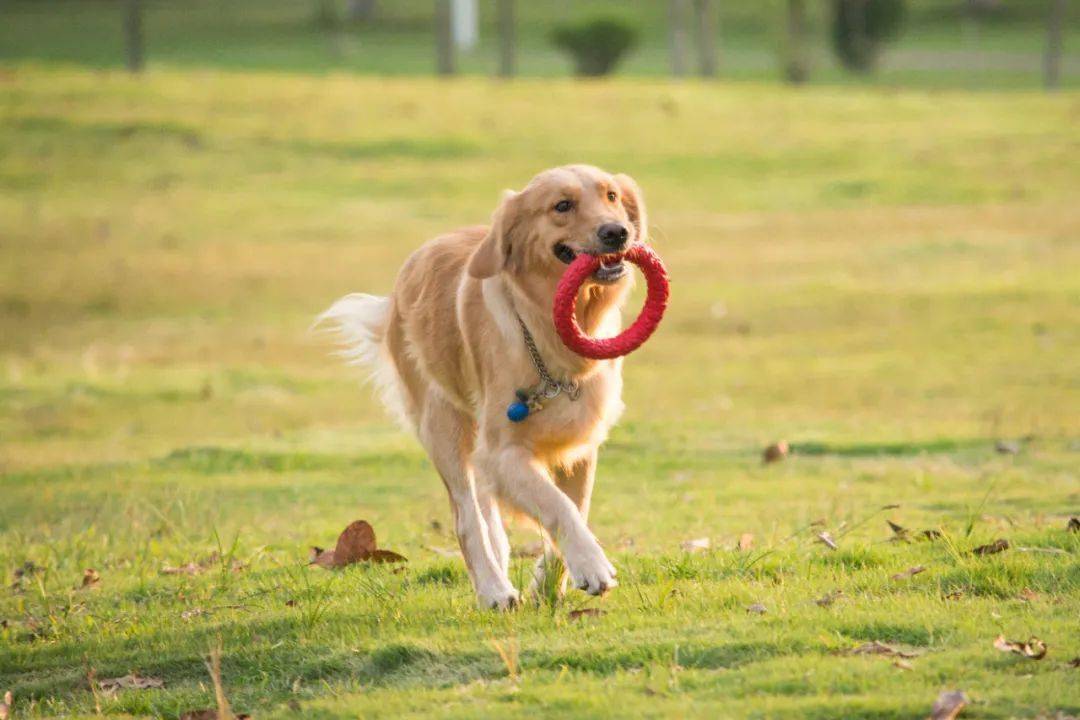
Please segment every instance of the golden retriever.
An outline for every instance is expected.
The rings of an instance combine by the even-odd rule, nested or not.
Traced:
[[[502,609],[514,606],[520,598],[508,575],[510,553],[499,505],[533,517],[543,529],[545,552],[537,564],[532,586],[543,584],[558,551],[575,586],[595,595],[616,586],[616,572],[587,523],[599,447],[621,412],[621,359],[600,361],[583,358],[567,349],[556,334],[551,315],[555,290],[566,267],[579,252],[604,257],[600,269],[581,287],[576,320],[590,336],[611,337],[620,330],[620,308],[632,284],[632,274],[611,256],[647,239],[646,214],[640,191],[633,179],[581,164],[542,171],[520,192],[507,192],[489,226],[457,230],[427,242],[407,259],[388,298],[354,293],[339,300],[319,318],[340,332],[352,360],[370,367],[387,405],[415,431],[447,488],[460,546],[481,606]],[[537,387],[541,377],[525,340],[530,334],[547,373],[563,384],[563,392],[542,401],[524,421],[512,422],[506,412],[519,390]]]

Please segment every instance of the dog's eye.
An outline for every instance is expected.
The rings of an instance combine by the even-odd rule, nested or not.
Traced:
[[[617,198],[616,192],[612,191],[608,191],[607,195],[607,199],[611,202],[615,202]]]
[[[555,212],[564,213],[569,212],[573,207],[573,203],[569,200],[564,199],[558,202],[554,207]]]

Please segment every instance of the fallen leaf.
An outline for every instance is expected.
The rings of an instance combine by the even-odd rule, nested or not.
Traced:
[[[822,531],[817,535],[817,539],[828,547],[833,550],[837,550],[838,546],[831,536],[827,531]]]
[[[849,654],[858,655],[881,655],[906,659],[914,658],[918,656],[916,653],[912,653],[894,648],[878,641],[872,641],[859,645],[851,650]]]
[[[95,569],[89,568],[84,571],[83,580],[82,578],[81,588],[84,589],[96,587],[100,582],[100,575]]]
[[[1027,587],[1024,587],[1018,594],[1017,598],[1027,602],[1032,602],[1040,598],[1039,594]]]
[[[826,607],[830,606],[839,598],[843,596],[843,591],[838,589],[831,592],[814,601],[816,604],[822,607]]]
[[[314,546],[309,555],[309,564],[315,564],[327,568],[339,568],[362,561],[382,562],[404,562],[408,560],[400,555],[391,551],[378,549],[375,534],[371,525],[362,519],[349,524],[341,533],[333,550],[326,550]]]
[[[892,575],[891,578],[894,581],[901,581],[912,577],[918,574],[925,572],[926,568],[920,565],[909,568],[902,572]]]
[[[13,704],[13,697],[11,691],[6,691],[3,697],[3,702],[0,702],[0,720],[7,720],[10,716],[10,709]]]
[[[1074,516],[1070,518],[1067,524],[1067,530],[1070,532],[1080,532],[1080,518]]]
[[[753,534],[749,533],[743,533],[740,537],[737,544],[737,549],[740,551],[746,551],[753,548],[754,540]]]
[[[939,696],[932,706],[930,720],[954,720],[968,703],[968,699],[964,692],[960,691],[943,691]]]
[[[756,603],[747,607],[746,609],[748,613],[759,614],[764,614],[768,612],[766,606],[760,603]]]
[[[976,555],[984,556],[999,553],[1009,548],[1010,544],[1008,540],[1002,538],[996,540],[992,543],[974,548],[971,552]]]
[[[607,614],[603,609],[590,607],[573,610],[568,613],[568,618],[572,621],[587,617],[601,617]]]
[[[892,663],[894,667],[902,670],[909,671],[913,671],[914,667],[911,663],[904,659],[898,658]]]
[[[684,541],[679,545],[683,550],[689,552],[700,552],[709,549],[711,544],[709,537],[701,537]]]
[[[763,462],[768,463],[773,463],[781,461],[788,456],[790,448],[786,441],[781,440],[766,447],[762,454]]]
[[[998,440],[995,444],[996,451],[1001,454],[1010,454],[1014,455],[1019,453],[1021,449],[1019,442],[1008,440]]]
[[[906,542],[910,540],[908,529],[900,525],[889,520],[885,520],[894,534],[892,540]]]
[[[100,680],[97,685],[103,692],[115,692],[122,689],[158,689],[164,687],[164,680],[157,678],[140,676],[136,673],[131,673],[125,676],[116,678]]]
[[[1035,637],[1031,637],[1027,642],[1013,641],[1008,640],[1002,635],[998,635],[994,642],[993,646],[998,650],[1002,652],[1017,654],[1030,659],[1038,660],[1043,658],[1047,653],[1048,648],[1044,642]]]

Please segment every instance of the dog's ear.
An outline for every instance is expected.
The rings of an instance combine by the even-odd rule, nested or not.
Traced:
[[[636,239],[640,242],[646,242],[648,230],[646,210],[641,190],[635,181],[630,176],[623,174],[616,174],[614,178],[620,189],[620,199],[627,213],[629,219],[636,229]]]
[[[473,253],[468,264],[468,272],[471,277],[482,279],[494,276],[509,265],[514,252],[514,232],[518,222],[518,193],[506,191],[503,199],[493,215],[492,222],[487,234]]]

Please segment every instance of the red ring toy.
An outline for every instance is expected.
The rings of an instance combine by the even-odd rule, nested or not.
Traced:
[[[555,294],[553,317],[556,330],[565,345],[579,355],[593,359],[610,359],[626,355],[640,347],[656,329],[665,311],[669,296],[669,284],[666,270],[658,255],[646,245],[636,244],[621,257],[641,268],[647,283],[647,295],[642,311],[632,325],[614,338],[594,339],[585,334],[576,321],[575,313],[578,291],[587,278],[600,267],[600,257],[581,253],[569,266],[562,277]]]

